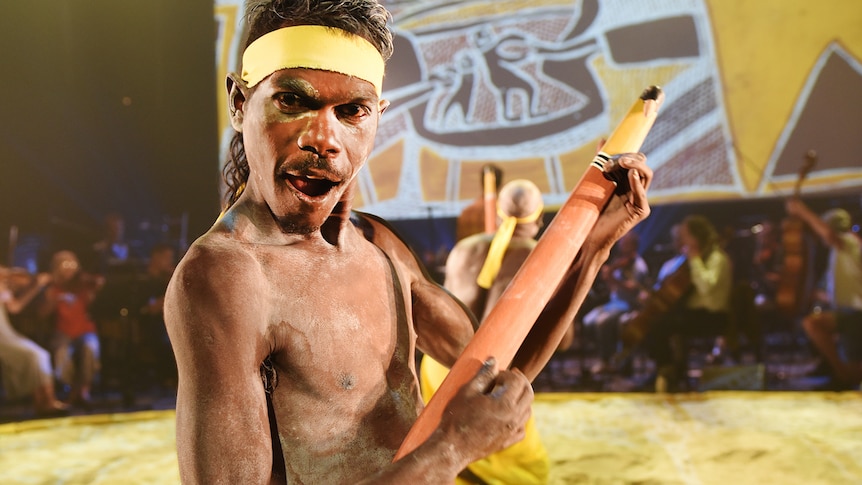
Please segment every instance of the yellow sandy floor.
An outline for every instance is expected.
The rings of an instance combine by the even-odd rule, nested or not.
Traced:
[[[862,393],[794,393],[716,392],[685,395],[610,394],[538,394],[534,408],[537,423],[552,460],[551,484],[862,484]],[[178,484],[173,410],[32,421],[0,425],[0,483],[5,484]]]

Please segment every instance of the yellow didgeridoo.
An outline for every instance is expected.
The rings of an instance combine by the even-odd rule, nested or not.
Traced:
[[[484,233],[493,234],[497,231],[497,212],[496,208],[497,202],[497,193],[496,188],[497,184],[496,175],[493,168],[486,166],[483,170],[483,183]]]
[[[651,86],[645,90],[610,136],[547,228],[535,247],[455,363],[449,373],[409,431],[393,460],[398,460],[411,452],[424,442],[438,426],[446,406],[462,386],[472,380],[488,357],[495,356],[497,368],[508,368],[531,328],[559,285],[617,186],[606,173],[611,157],[618,154],[637,152],[652,126],[665,96],[659,87]],[[624,171],[619,170],[620,180],[626,180]]]

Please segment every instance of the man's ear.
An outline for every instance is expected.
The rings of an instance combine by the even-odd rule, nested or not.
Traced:
[[[379,111],[381,115],[388,107],[389,107],[390,103],[388,100],[384,99],[380,99],[379,102]]]
[[[242,132],[243,109],[248,89],[244,81],[235,74],[230,72],[226,79],[226,86],[228,98],[229,117],[232,127],[238,132]]]

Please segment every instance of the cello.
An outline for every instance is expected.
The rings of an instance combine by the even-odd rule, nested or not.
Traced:
[[[623,345],[623,352],[613,358],[615,363],[619,364],[628,358],[630,352],[639,345],[645,336],[654,325],[658,321],[681,301],[688,293],[691,287],[691,274],[688,261],[684,260],[677,269],[667,276],[656,290],[651,293],[641,309],[637,313],[621,330],[620,338]]]
[[[783,263],[781,269],[781,274],[776,292],[776,306],[779,313],[786,318],[792,318],[806,310],[810,296],[810,279],[806,273],[811,259],[806,241],[805,230],[805,223],[797,216],[788,216],[782,222],[782,237]],[[813,150],[809,150],[806,154],[795,185],[793,197],[799,198],[802,184],[817,162],[817,153]]]

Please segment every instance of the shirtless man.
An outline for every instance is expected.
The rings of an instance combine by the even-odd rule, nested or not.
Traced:
[[[533,396],[528,380],[541,369],[543,353],[519,370],[496,372],[492,361],[453,399],[438,428],[424,444],[393,464],[392,457],[422,408],[414,362],[416,347],[450,366],[474,333],[475,320],[461,303],[429,279],[410,249],[380,219],[350,212],[358,174],[372,150],[378,122],[388,103],[380,98],[384,63],[392,51],[387,11],[374,0],[281,1],[252,8],[242,75],[230,74],[227,83],[231,124],[237,131],[227,171],[232,203],[215,225],[193,244],[175,271],[166,296],[165,318],[178,363],[177,439],[180,473],[184,483],[258,484],[285,480],[290,483],[447,483],[469,463],[521,439]],[[633,192],[613,200],[572,271],[572,280],[591,279],[616,238],[648,214],[645,189],[651,175],[641,155],[624,159]]]

